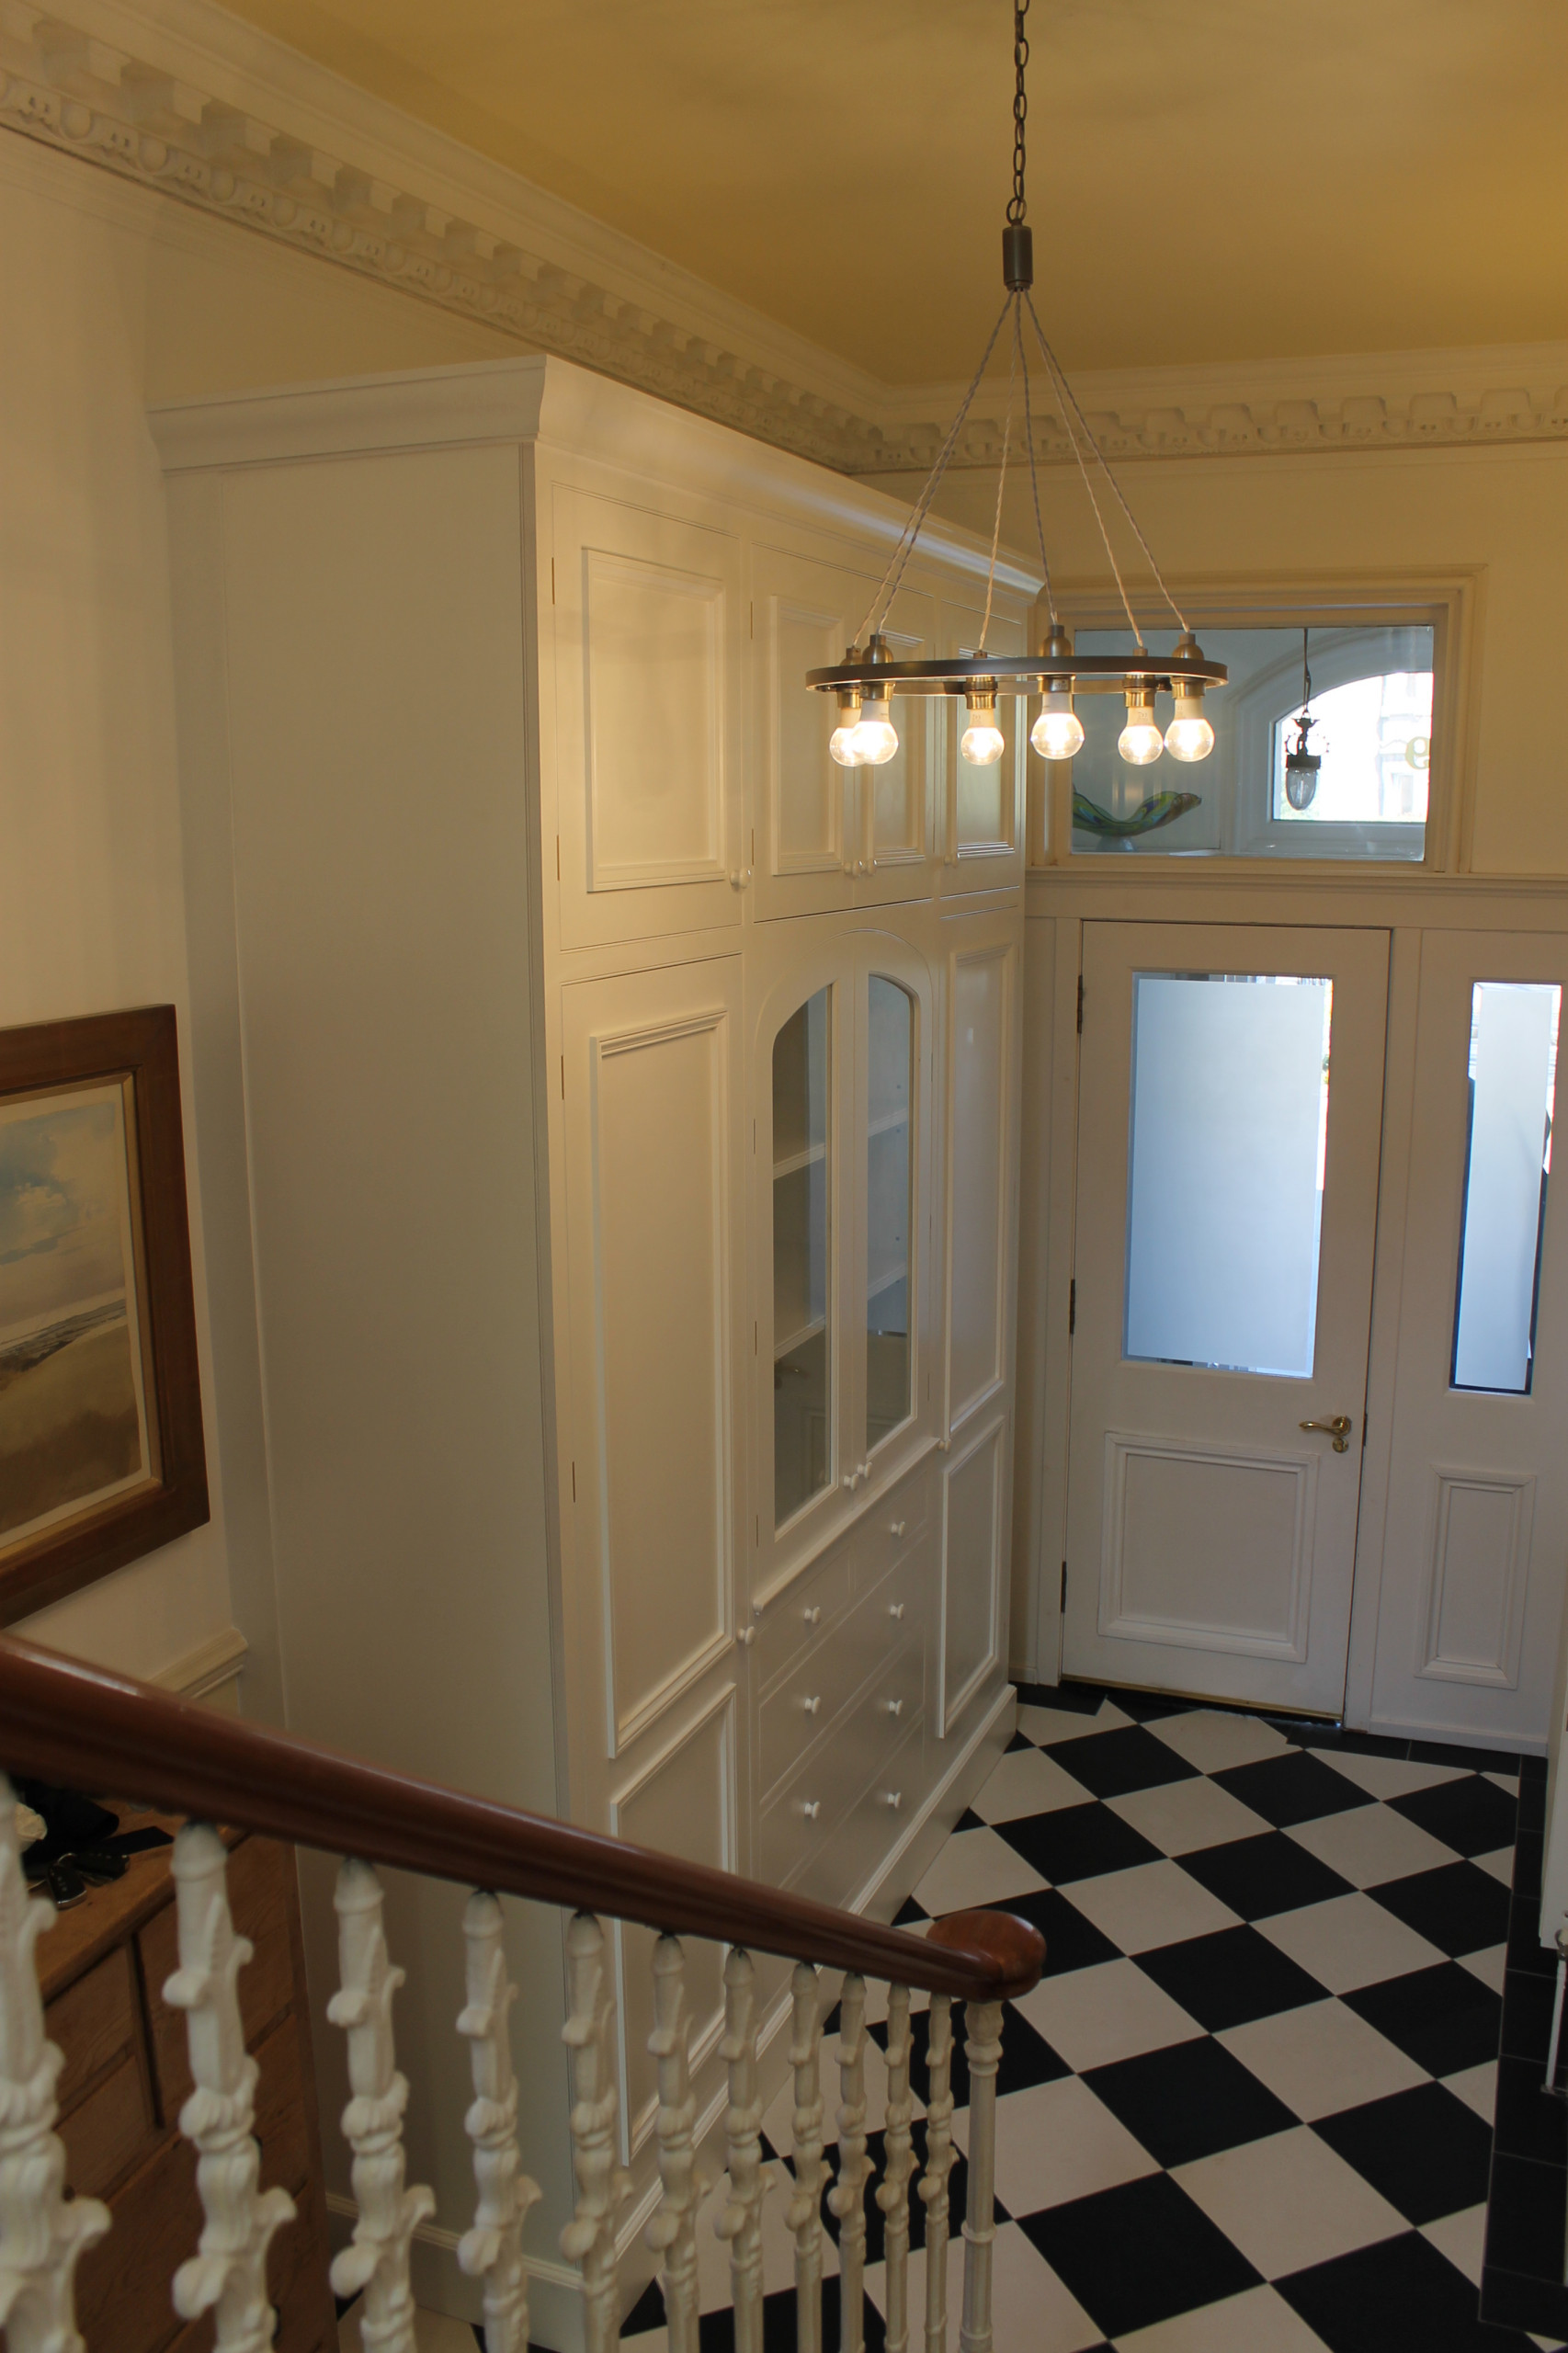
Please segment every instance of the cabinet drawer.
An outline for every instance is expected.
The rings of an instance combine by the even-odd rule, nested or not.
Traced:
[[[926,1526],[927,1477],[925,1467],[886,1497],[881,1498],[869,1506],[856,1527],[857,1584],[859,1588],[878,1582],[887,1571],[916,1551]]]
[[[765,1799],[812,1745],[834,1723],[865,1676],[860,1645],[849,1636],[847,1625],[836,1624],[795,1660],[763,1703],[760,1711],[759,1770]]]
[[[851,1688],[856,1688],[887,1660],[894,1646],[911,1639],[923,1639],[926,1613],[924,1606],[927,1584],[924,1552],[918,1552],[903,1560],[860,1599],[834,1638],[841,1645],[853,1668]]]
[[[924,1720],[917,1718],[864,1789],[810,1854],[793,1886],[793,1891],[835,1904],[852,1904],[898,1839],[919,1802]]]
[[[58,2129],[66,2152],[66,2180],[69,2192],[78,2196],[102,2196],[148,2152],[159,2136],[139,2054],[131,2051],[62,2120]]]
[[[247,2044],[251,2047],[292,2000],[293,1972],[289,1921],[293,1896],[293,1849],[260,1837],[248,1837],[231,1852],[227,1871],[227,1891],[235,1929],[253,1943],[254,1957],[239,1973],[238,1990]],[[176,1906],[170,1903],[142,1930],[139,1939],[152,2029],[158,2095],[165,2121],[173,2124],[193,2085],[187,2059],[187,2018],[164,2003],[163,1985],[178,1966]]]
[[[792,1658],[821,1638],[824,1631],[846,1606],[851,1593],[852,1565],[848,1544],[840,1544],[830,1555],[797,1578],[769,1604],[759,1625],[756,1650],[757,1687],[765,1689]]]
[[[48,2005],[45,2015],[46,2036],[64,2053],[56,2096],[62,2112],[68,2109],[83,2087],[93,2081],[120,2052],[133,2049],[139,2039],[138,2012],[129,1945],[120,1945]]]
[[[918,1643],[906,1643],[889,1660],[883,1674],[873,1678],[840,1722],[768,1807],[762,1823],[763,1876],[775,1884],[789,1884],[831,1834],[848,1800],[882,1768],[882,1761],[920,1721],[923,1651]]]

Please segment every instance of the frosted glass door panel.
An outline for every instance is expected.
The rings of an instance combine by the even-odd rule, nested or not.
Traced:
[[[1327,978],[1248,974],[1138,974],[1134,977],[1124,1349],[1126,1358],[1297,1378],[1310,1377],[1313,1365],[1326,1124],[1332,983]]]
[[[831,989],[824,988],[799,1008],[778,1033],[772,1052],[773,1125],[774,1379],[776,1526],[785,1523],[832,1479],[831,1392],[833,1363],[828,1308],[832,1290],[829,1165],[831,1103]]]
[[[1545,1211],[1561,995],[1558,985],[1483,981],[1472,989],[1469,1069],[1470,1106],[1465,1199],[1453,1351],[1452,1383],[1455,1388],[1528,1393],[1531,1386],[1540,1249]]]
[[[867,1448],[871,1449],[907,1418],[911,1410],[910,1266],[912,1164],[911,1099],[915,1028],[913,1000],[904,987],[874,973],[868,983],[867,1303]]]

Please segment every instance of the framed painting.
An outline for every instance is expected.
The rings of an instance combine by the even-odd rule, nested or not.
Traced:
[[[0,1623],[11,1623],[205,1522],[210,1517],[191,1278],[175,1009],[160,1006],[0,1031]]]

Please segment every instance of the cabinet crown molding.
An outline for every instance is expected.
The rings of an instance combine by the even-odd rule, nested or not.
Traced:
[[[960,388],[889,386],[442,133],[423,125],[205,0],[70,0],[68,17],[6,0],[0,6],[0,125],[460,315],[846,474],[925,472],[934,459]],[[1519,347],[1102,373],[1075,377],[1075,388],[1108,455],[1123,460],[1483,446],[1568,438],[1568,343]],[[954,464],[987,468],[1001,453],[1000,383],[959,441]],[[1062,420],[1048,405],[1035,425],[1036,457],[1046,465],[1074,462]]]

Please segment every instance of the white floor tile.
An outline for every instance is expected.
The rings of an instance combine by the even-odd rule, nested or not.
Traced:
[[[1299,1824],[1287,1832],[1293,1840],[1357,1888],[1367,1888],[1453,1863],[1456,1852],[1385,1803],[1377,1803]]]
[[[1128,1725],[1132,1720],[1108,1699],[1094,1716],[1043,1706],[1021,1705],[1017,1711],[1017,1728],[1035,1743],[1049,1745]]]
[[[987,1824],[1000,1823],[1092,1802],[1094,1793],[1074,1779],[1062,1764],[1042,1750],[1033,1748],[1007,1753],[999,1761],[979,1795],[971,1801],[972,1810]]]
[[[1033,1991],[1018,1998],[1015,2006],[1075,2071],[1082,2073],[1104,2063],[1198,2037],[1203,2029],[1130,1960],[1123,1959],[1044,1978]]]
[[[868,2131],[881,2131],[885,2120],[888,2065],[881,2045],[868,2036],[864,2063]],[[827,2146],[836,2143],[840,2047],[838,2036],[833,2035],[823,2038],[820,2064],[824,2104],[824,2136]],[[761,2128],[773,2148],[785,2156],[792,2151],[793,2075],[788,2077],[765,2112]],[[925,2104],[917,2090],[912,2087],[913,2115],[916,2120],[925,2116]]]
[[[1483,2254],[1487,2207],[1483,2203],[1422,2226],[1422,2234],[1479,2290],[1481,2283]]]
[[[1363,1893],[1354,1893],[1256,1921],[1256,1930],[1299,1963],[1332,1993],[1338,1994],[1441,1963],[1447,1956]]]
[[[1156,2161],[1076,2075],[999,2097],[996,2103],[995,2195],[1014,2217],[1028,2215],[1155,2172]],[[954,2114],[954,2143],[969,2154],[969,2110]]]
[[[1494,2122],[1496,2098],[1497,2062],[1492,2061],[1441,2078],[1446,2088],[1460,2098],[1490,2127]]]
[[[1174,1861],[1167,1859],[1073,1882],[1070,1901],[1125,1953],[1137,1953],[1240,1925],[1238,1915]]]
[[[1210,2304],[1115,2339],[1117,2353],[1324,2353],[1323,2342],[1271,2286],[1264,2285],[1217,2303]]]
[[[1256,1717],[1203,1710],[1196,1710],[1152,1721],[1146,1728],[1199,1771],[1209,1773],[1284,1754],[1290,1745],[1280,1733]]]
[[[1309,2005],[1221,2030],[1216,2038],[1304,2122],[1412,2088],[1428,2080],[1425,2071],[1346,2005],[1335,1999]]]
[[[1017,2224],[999,2224],[994,2244],[993,2327],[997,2353],[1084,2353],[1104,2342],[1100,2333]],[[957,2344],[962,2304],[963,2242],[956,2236],[949,2244],[947,2287],[949,2344]],[[910,2254],[908,2294],[911,2344],[923,2344],[926,2287],[924,2249]],[[886,2266],[880,2263],[867,2268],[866,2291],[880,2312],[886,2313]]]
[[[1270,1832],[1272,1825],[1210,1779],[1200,1777],[1128,1793],[1108,1801],[1111,1810],[1166,1855],[1178,1855]]]
[[[1172,2177],[1267,2279],[1277,2279],[1403,2231],[1407,2226],[1398,2211],[1310,2129],[1304,2126],[1173,2169]]]
[[[1004,1903],[1008,1897],[1040,1890],[1047,1883],[994,1830],[986,1827],[956,1833],[949,1837],[915,1892],[915,1901],[933,1917],[965,1909]]]
[[[1506,1887],[1512,1888],[1515,1854],[1513,1847],[1507,1847],[1484,1855],[1479,1855],[1471,1858],[1478,1867],[1486,1871]]]
[[[1520,1784],[1518,1776],[1501,1772],[1489,1771],[1483,1776],[1517,1802]]]
[[[1503,1994],[1507,1951],[1506,1945],[1501,1945],[1457,1957],[1460,1965],[1499,1995]]]
[[[1310,1752],[1371,1797],[1386,1802],[1418,1790],[1465,1777],[1465,1768],[1419,1763],[1399,1758],[1360,1755],[1327,1745]]]

